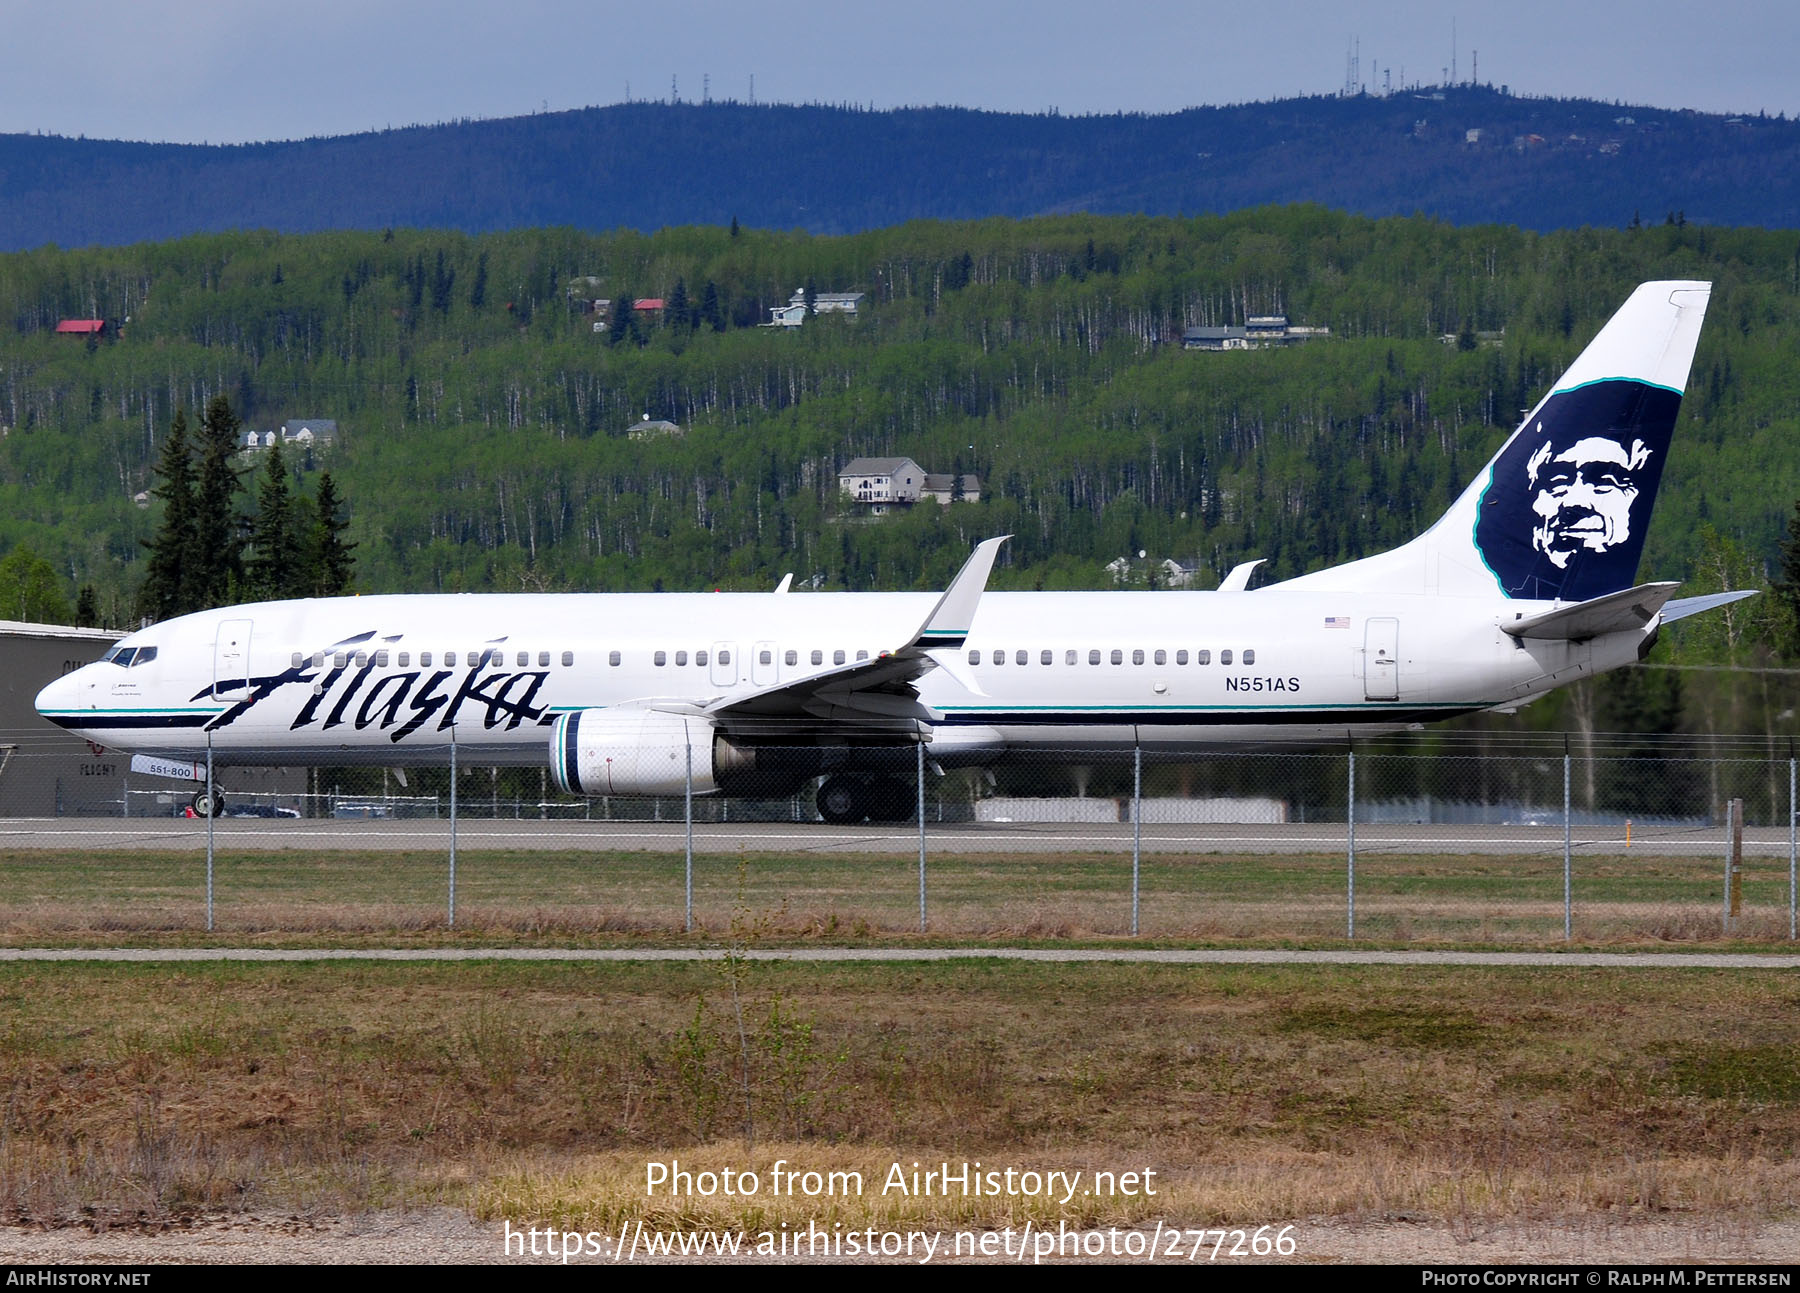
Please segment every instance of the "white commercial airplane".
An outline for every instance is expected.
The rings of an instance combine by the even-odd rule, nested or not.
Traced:
[[[1243,566],[1216,592],[985,593],[1001,538],[981,542],[944,594],[808,593],[704,594],[374,596],[261,603],[186,615],[127,636],[102,660],[44,687],[35,704],[44,717],[90,741],[191,768],[209,752],[218,764],[443,764],[452,741],[468,763],[549,766],[562,790],[591,796],[682,793],[788,793],[820,775],[819,812],[833,822],[908,814],[916,745],[938,766],[991,764],[1017,752],[1142,748],[1150,757],[1183,757],[1241,742],[1335,739],[1490,709],[1510,710],[1558,687],[1643,657],[1662,624],[1749,593],[1671,600],[1676,584],[1633,582],[1711,285],[1677,280],[1641,285],[1441,519],[1400,549],[1249,592]]]

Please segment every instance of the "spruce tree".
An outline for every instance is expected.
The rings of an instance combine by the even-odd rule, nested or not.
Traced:
[[[151,492],[163,502],[163,513],[154,537],[146,542],[149,552],[144,580],[139,593],[139,614],[158,621],[198,608],[198,564],[193,558],[196,539],[194,470],[185,411],[177,411],[163,445],[155,472],[162,480]]]
[[[199,604],[187,609],[202,609],[229,604],[242,580],[242,539],[235,498],[242,485],[233,461],[238,451],[241,423],[223,395],[210,399],[201,423],[193,549],[188,559],[198,570]]]
[[[327,471],[320,476],[315,503],[317,518],[314,524],[308,562],[313,582],[312,595],[333,596],[347,594],[352,589],[354,559],[351,554],[356,544],[343,542],[342,535],[348,523],[339,517],[341,505],[332,476]]]
[[[258,492],[257,509],[250,528],[250,551],[246,569],[249,594],[258,599],[276,599],[306,594],[302,536],[296,531],[294,502],[280,443],[269,446]]]

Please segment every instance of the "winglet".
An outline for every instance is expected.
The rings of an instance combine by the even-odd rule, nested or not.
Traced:
[[[794,577],[792,572],[788,572],[783,577],[774,591],[777,594],[786,594],[790,591]]]
[[[1268,559],[1257,559],[1252,561],[1235,565],[1218,587],[1218,592],[1243,592],[1248,590],[1249,582],[1256,568]]]
[[[951,582],[909,647],[919,651],[960,646],[969,632],[980,597],[984,591],[1000,546],[1012,536],[1005,534],[980,543]]]

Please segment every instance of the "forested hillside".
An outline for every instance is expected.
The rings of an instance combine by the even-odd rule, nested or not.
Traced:
[[[1421,213],[1458,223],[1502,221],[1538,230],[1661,220],[1672,211],[1714,225],[1800,226],[1800,122],[1516,96],[1490,86],[1462,85],[1386,96],[1320,96],[1147,115],[1011,114],[955,109],[643,102],[491,121],[466,121],[332,138],[233,146],[156,144],[0,134],[0,249],[123,243],[234,229],[316,230],[433,227],[472,233],[536,226],[647,230],[699,220],[842,234],[923,218],[1023,217],[1066,212],[1196,214],[1307,200],[1369,215]]]
[[[1693,575],[1708,523],[1760,565],[1773,561],[1800,482],[1794,354],[1800,335],[1800,235],[1674,226],[1546,234],[1290,208],[1195,220],[1090,217],[908,226],[837,239],[712,227],[633,233],[213,235],[142,247],[0,256],[0,551],[25,541],[77,586],[92,582],[108,619],[129,620],[158,509],[137,505],[173,416],[223,394],[253,429],[301,416],[338,419],[340,443],[296,464],[305,489],[328,466],[347,501],[362,590],[763,588],[790,570],[827,588],[935,587],[980,536],[1013,532],[996,584],[1012,587],[1104,587],[1106,561],[1141,550],[1196,566],[1206,587],[1237,561],[1263,555],[1276,579],[1392,545],[1425,526],[1640,279],[1692,275],[1719,283],[1645,561],[1647,576]],[[838,495],[836,469],[857,454],[910,455],[930,470],[979,473],[984,499],[869,520]],[[1184,353],[1180,329],[1277,311],[1333,335],[1282,351]],[[796,330],[751,327],[804,285],[868,293],[858,320],[820,314]],[[583,302],[654,295],[671,308],[603,333]],[[638,441],[625,434],[644,415],[679,423],[685,435]],[[104,340],[55,334],[67,316],[111,320]]]

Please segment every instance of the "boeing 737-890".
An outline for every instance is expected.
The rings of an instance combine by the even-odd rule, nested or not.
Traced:
[[[722,594],[372,596],[253,604],[183,616],[129,635],[100,661],[51,683],[36,699],[45,718],[95,743],[161,758],[234,764],[439,764],[452,740],[469,763],[549,766],[563,790],[590,796],[698,792],[788,792],[821,775],[820,813],[833,822],[898,811],[891,771],[912,766],[918,743],[937,765],[985,765],[1022,750],[1124,748],[1177,757],[1244,742],[1333,738],[1525,703],[1557,687],[1642,658],[1663,623],[1747,593],[1670,601],[1675,583],[1635,584],[1638,561],[1711,287],[1705,282],[1652,282],[1639,287],[1439,521],[1404,547],[1253,591],[1184,592],[986,593],[1000,538],[982,542],[944,593]]]

